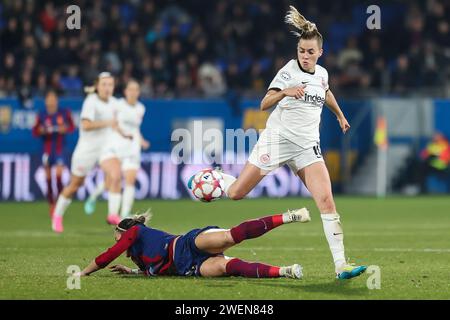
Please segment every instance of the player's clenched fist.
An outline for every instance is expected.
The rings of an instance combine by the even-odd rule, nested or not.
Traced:
[[[300,86],[284,89],[283,92],[286,95],[284,96],[293,97],[299,99],[303,97],[305,93],[304,89],[307,86],[303,85],[301,86]]]

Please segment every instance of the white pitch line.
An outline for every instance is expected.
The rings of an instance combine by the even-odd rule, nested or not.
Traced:
[[[349,249],[349,251],[365,251],[388,252],[410,252],[431,253],[450,253],[450,248],[374,248],[358,249]],[[328,249],[323,249],[307,247],[306,248],[298,247],[265,247],[241,248],[238,247],[234,248],[230,248],[230,250],[253,251],[328,251]]]
[[[450,248],[373,248],[361,249],[355,248],[353,249],[349,249],[349,251],[364,251],[387,252],[407,252],[430,253],[450,253]],[[257,247],[249,248],[235,247],[228,250],[247,251],[309,251],[328,251],[328,249],[317,248],[307,247],[304,248],[300,247]],[[7,251],[15,251],[25,249],[35,249],[31,247],[3,247],[0,249]]]

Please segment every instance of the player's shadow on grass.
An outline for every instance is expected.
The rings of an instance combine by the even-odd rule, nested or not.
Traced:
[[[298,291],[314,293],[343,294],[351,296],[353,295],[358,296],[368,293],[368,288],[362,284],[357,287],[352,286],[351,281],[335,280],[326,283],[306,284],[303,281],[283,279],[248,279],[235,277],[213,278],[170,276],[168,277],[158,277],[154,279],[162,279],[179,281],[181,280],[198,282],[208,287],[219,288],[233,287],[244,282],[247,285],[254,285],[256,286],[281,288]],[[139,280],[145,279],[145,277],[137,277],[133,275],[115,275],[117,278]],[[110,277],[110,275],[103,275],[106,277]],[[151,282],[152,277],[149,277]]]
[[[278,282],[268,281],[265,279],[253,279],[256,281],[249,281],[248,284],[253,285],[273,287],[280,288],[284,288],[293,290],[314,293],[331,293],[350,295],[361,295],[367,293],[368,291],[367,287],[363,286],[355,287],[351,285],[350,281],[346,281],[334,280],[326,283],[308,284],[302,283],[302,281],[295,281],[288,283],[282,282],[276,281]]]

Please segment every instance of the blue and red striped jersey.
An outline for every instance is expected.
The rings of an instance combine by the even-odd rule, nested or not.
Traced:
[[[148,227],[142,224],[139,224],[132,227],[122,234],[121,238],[116,244],[100,255],[95,259],[96,265],[103,268],[127,250],[127,256],[131,258],[142,271],[148,275],[158,275],[171,274],[173,263],[173,244],[174,240],[177,236],[160,230]]]
[[[44,110],[37,115],[35,124],[33,127],[32,132],[33,136],[40,137],[43,139],[44,145],[44,153],[51,155],[61,155],[63,151],[65,139],[65,135],[73,132],[75,128],[70,111],[67,109],[61,109],[54,113],[50,114]],[[65,128],[64,132],[58,131],[61,126]]]

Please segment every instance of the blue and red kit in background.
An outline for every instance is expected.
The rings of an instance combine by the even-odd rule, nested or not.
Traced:
[[[44,166],[64,165],[64,156],[63,154],[65,142],[65,135],[73,132],[75,128],[70,111],[67,109],[61,109],[50,115],[47,111],[42,111],[37,115],[36,122],[32,130],[33,136],[42,138],[44,144],[43,147],[43,156],[42,158]],[[60,131],[62,127],[64,131]]]
[[[68,109],[60,109],[52,113],[48,113],[46,110],[41,112],[37,115],[35,125],[33,126],[32,133],[34,137],[40,137],[43,141],[43,150],[42,161],[43,165],[46,170],[47,188],[47,199],[50,205],[50,215],[52,215],[55,201],[54,201],[62,190],[63,186],[60,171],[62,170],[57,171],[56,183],[57,187],[57,194],[54,198],[50,168],[55,165],[62,167],[65,163],[64,158],[65,136],[73,132],[75,128],[71,113]]]

